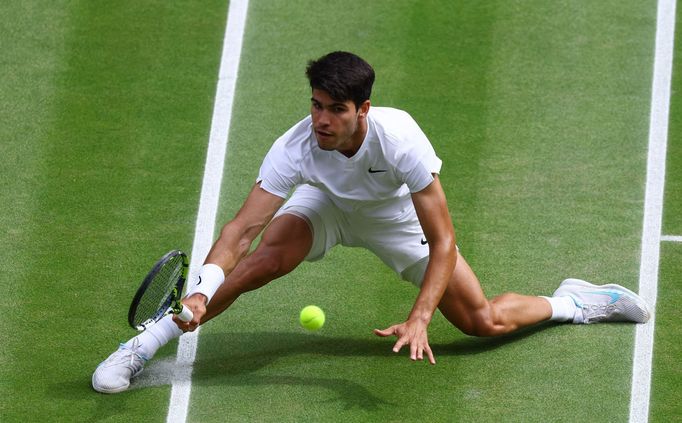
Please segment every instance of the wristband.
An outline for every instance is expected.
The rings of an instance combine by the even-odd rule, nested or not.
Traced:
[[[197,293],[200,293],[206,296],[207,300],[206,304],[208,304],[217,290],[224,281],[225,277],[222,268],[214,264],[209,263],[203,265],[200,271],[197,283],[189,289],[186,298]]]

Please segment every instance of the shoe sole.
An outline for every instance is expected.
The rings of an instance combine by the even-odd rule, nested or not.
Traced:
[[[92,381],[92,386],[94,390],[101,393],[110,394],[119,393],[124,391],[128,389],[130,385],[129,383],[128,385],[118,388],[109,389],[98,387],[96,386],[95,377],[93,374]]]

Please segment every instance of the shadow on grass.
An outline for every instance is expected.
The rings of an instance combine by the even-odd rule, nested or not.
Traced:
[[[382,338],[371,336],[357,338],[347,338],[304,333],[286,332],[225,332],[221,333],[202,333],[202,357],[195,365],[201,368],[215,366],[228,370],[233,374],[251,372],[278,358],[291,355],[311,355],[346,357],[356,356],[361,357],[371,356],[390,357],[395,355],[392,350],[396,337]],[[518,331],[513,334],[491,338],[468,337],[464,335],[450,343],[431,343],[435,356],[452,356],[484,353],[527,338],[537,333],[560,325],[547,323]],[[410,348],[406,346],[400,352],[407,354]]]
[[[473,337],[465,337],[448,344],[442,344],[430,345],[436,355],[471,355],[485,353],[515,342],[521,341],[539,332],[545,331],[551,328],[563,326],[549,321],[532,327],[520,330],[508,335],[487,338]]]
[[[319,376],[308,376],[308,363],[315,363],[315,357],[321,358],[315,365],[324,366],[325,357],[395,357],[392,348],[396,338],[379,338],[372,335],[356,338],[326,336],[318,333],[290,332],[230,332],[210,333],[204,332],[201,337],[200,356],[194,364],[192,382],[197,385],[246,386],[295,386],[321,388],[333,393],[328,402],[340,401],[345,409],[376,410],[387,406],[394,407],[398,405],[381,397],[356,380],[372,375],[349,379],[340,376]],[[93,422],[100,416],[119,415],[134,407],[135,399],[144,391],[149,394],[148,388],[170,385],[175,365],[175,355],[167,357],[158,357],[148,363],[144,372],[132,382],[130,390],[114,397],[98,394],[89,387],[92,368],[73,381],[63,381],[50,388],[50,396],[69,399],[75,391],[82,395],[87,391],[97,396],[93,411]],[[476,338],[458,334],[458,338],[452,342],[431,345],[436,357],[473,355],[487,352],[522,340],[557,325],[549,323],[504,336],[493,338]],[[275,370],[268,370],[271,374],[264,374],[259,370],[270,367],[274,362],[290,356],[302,356],[300,371],[283,375],[272,374]],[[406,357],[408,349],[404,347],[400,354]],[[359,372],[367,368],[365,364],[359,367]],[[162,397],[168,394],[158,392]]]
[[[277,360],[294,355],[299,355],[303,357],[320,356],[320,361],[327,357],[395,357],[391,350],[396,338],[375,338],[371,335],[363,338],[343,338],[305,333],[247,332],[202,333],[201,358],[195,362],[193,374],[193,383],[203,385],[267,386],[280,385],[293,385],[323,388],[335,393],[336,400],[343,401],[346,408],[357,408],[371,410],[387,405],[396,405],[379,397],[357,382],[339,377],[315,377],[292,375],[267,375],[259,374],[259,370],[267,367]],[[448,356],[467,355],[483,353],[526,338],[555,324],[545,324],[510,335],[494,338],[481,338],[465,337],[448,344],[431,344],[436,356]],[[304,376],[306,365],[302,363],[300,373]],[[406,355],[409,350],[405,346],[401,352]]]
[[[355,408],[370,411],[394,404],[382,398],[357,381],[323,372],[324,376],[306,376],[311,373],[305,370],[315,359],[309,359],[310,355],[319,356],[320,360],[317,365],[323,365],[324,357],[355,356],[383,356],[386,344],[365,338],[360,339],[329,337],[317,334],[265,332],[227,332],[223,333],[202,333],[201,358],[194,363],[193,384],[206,385],[262,386],[298,386],[324,389],[334,394],[328,402],[340,401],[345,409]],[[267,368],[274,362],[287,356],[302,356],[300,371],[295,374],[280,375],[259,373],[260,369]]]

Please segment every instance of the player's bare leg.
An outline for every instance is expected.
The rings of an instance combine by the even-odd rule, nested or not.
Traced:
[[[295,269],[305,258],[312,245],[312,234],[308,222],[299,216],[285,213],[275,218],[265,231],[262,238],[255,251],[240,261],[233,271],[226,278],[224,283],[220,286],[207,306],[207,310],[201,321],[202,324],[221,313],[233,303],[241,294],[261,287],[274,279],[281,277]]]
[[[442,313],[452,324],[467,334],[478,336],[493,336],[505,334],[549,319],[552,315],[552,308],[545,298],[534,296],[528,296],[511,293],[504,294],[489,300],[485,297],[478,279],[464,258],[458,253],[457,263],[439,306]]]
[[[580,324],[619,321],[624,322],[645,323],[651,317],[646,302],[634,292],[616,284],[596,285],[577,279],[566,279],[551,297],[526,296],[514,293],[507,293],[488,300],[484,295],[479,281],[465,260],[458,252],[457,263],[439,307],[444,316],[454,325],[467,334],[479,336],[494,336],[506,334],[547,320]]]

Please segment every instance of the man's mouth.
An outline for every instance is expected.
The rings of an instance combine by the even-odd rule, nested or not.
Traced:
[[[334,135],[330,132],[317,129],[316,131],[317,135],[321,137],[326,138],[333,136]]]

